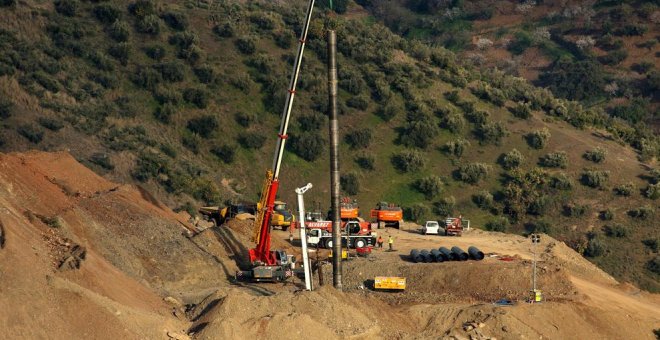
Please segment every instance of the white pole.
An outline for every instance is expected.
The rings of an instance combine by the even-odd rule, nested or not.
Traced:
[[[299,215],[301,247],[303,259],[303,264],[305,279],[305,284],[306,290],[312,290],[311,283],[310,263],[308,256],[306,235],[305,218],[304,204],[304,200],[303,196],[306,191],[313,187],[309,182],[306,186],[300,188],[294,189],[297,195]]]

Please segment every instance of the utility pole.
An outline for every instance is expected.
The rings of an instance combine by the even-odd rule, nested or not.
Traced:
[[[537,286],[536,277],[537,269],[536,248],[538,243],[540,243],[540,234],[531,234],[532,247],[533,257],[533,265],[532,284],[533,288],[531,293],[533,294],[532,299],[533,302],[540,302],[541,298],[540,291],[537,291]]]
[[[303,196],[305,192],[312,188],[312,184],[308,183],[306,186],[295,189],[297,195],[298,203],[299,216],[300,226],[299,231],[300,229],[301,248],[303,259],[304,266],[305,284],[306,290],[312,290],[311,282],[311,278],[310,263],[308,256],[307,243],[306,236],[305,215],[304,200]]]
[[[333,30],[327,30],[328,77],[329,110],[330,158],[331,184],[331,197],[332,237],[333,285],[337,290],[342,290],[342,268],[340,207],[339,199],[340,193],[340,184],[338,150],[338,123],[336,99],[337,95],[337,78],[336,55],[336,32]]]

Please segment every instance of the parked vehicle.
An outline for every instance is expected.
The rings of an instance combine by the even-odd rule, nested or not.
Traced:
[[[425,225],[421,228],[421,233],[425,235],[432,234],[438,235],[439,234],[440,226],[438,222],[436,221],[426,221]]]

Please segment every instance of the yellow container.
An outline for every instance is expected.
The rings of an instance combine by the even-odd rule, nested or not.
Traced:
[[[348,254],[347,250],[342,250],[341,258],[343,259],[347,259],[348,258]],[[333,252],[331,251],[329,255],[329,258],[332,258],[333,256]]]
[[[405,290],[406,286],[406,278],[402,277],[375,277],[374,284],[374,289],[388,289]]]

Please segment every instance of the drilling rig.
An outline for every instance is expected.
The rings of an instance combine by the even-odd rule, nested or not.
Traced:
[[[287,133],[293,101],[296,93],[296,87],[314,4],[314,0],[310,0],[307,8],[304,26],[301,32],[297,53],[289,85],[286,101],[281,120],[272,168],[267,170],[261,194],[260,203],[254,226],[253,240],[256,244],[255,248],[249,250],[249,261],[252,267],[249,271],[238,271],[236,276],[258,281],[282,281],[293,275],[293,268],[296,260],[283,250],[271,250],[271,220],[273,213],[275,201],[279,186],[279,178],[283,154],[287,137]]]

